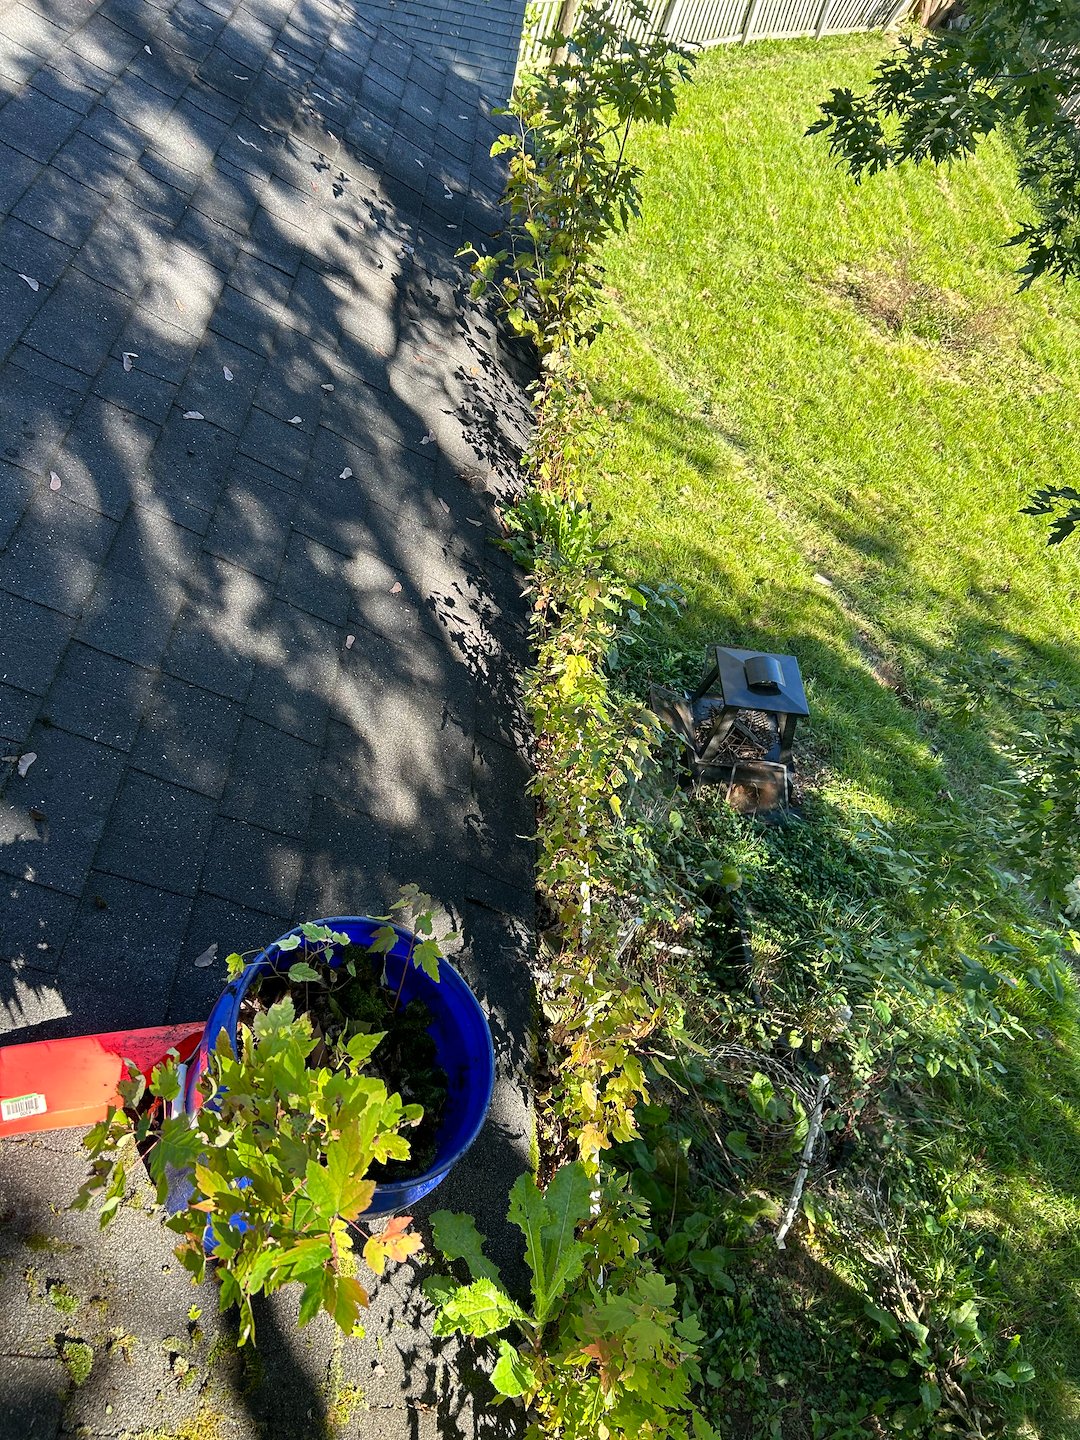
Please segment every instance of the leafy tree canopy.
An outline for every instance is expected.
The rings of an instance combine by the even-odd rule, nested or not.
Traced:
[[[906,160],[941,162],[968,157],[984,137],[997,130],[1008,130],[1017,150],[1021,181],[1036,197],[1036,219],[1022,224],[1009,243],[1027,250],[1021,270],[1023,289],[1044,273],[1065,280],[1080,275],[1080,43],[1080,0],[968,0],[964,14],[948,28],[906,36],[878,65],[871,88],[860,96],[845,87],[832,91],[810,133],[827,133],[833,152],[858,180]]]
[[[828,134],[832,151],[857,180],[907,160],[938,163],[969,157],[983,138],[998,129],[1007,133],[1017,153],[1020,181],[1035,199],[1035,219],[1022,223],[1008,242],[1027,251],[1020,269],[1022,289],[1044,274],[1065,281],[1080,276],[1080,0],[969,0],[962,15],[949,28],[906,35],[878,65],[871,88],[861,96],[846,88],[834,89],[809,132]],[[1051,486],[1033,496],[1026,513],[1051,516],[1050,543],[1060,543],[1080,528],[1080,493],[1070,486]]]

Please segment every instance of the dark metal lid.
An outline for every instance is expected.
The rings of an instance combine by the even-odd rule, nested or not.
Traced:
[[[796,657],[789,655],[778,655],[731,647],[715,646],[714,651],[724,706],[763,711],[770,713],[808,716],[810,712]]]

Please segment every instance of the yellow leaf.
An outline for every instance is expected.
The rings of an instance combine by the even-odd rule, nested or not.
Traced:
[[[414,1232],[404,1233],[406,1227],[411,1221],[411,1216],[393,1218],[381,1234],[371,1236],[365,1244],[363,1253],[365,1261],[376,1274],[383,1275],[387,1260],[402,1261],[422,1247],[421,1237]]]
[[[588,1163],[595,1160],[601,1150],[610,1148],[610,1139],[597,1125],[590,1123],[584,1126],[578,1137],[579,1154],[582,1160]]]

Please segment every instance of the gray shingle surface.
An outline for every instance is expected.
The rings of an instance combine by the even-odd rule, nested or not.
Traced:
[[[525,947],[532,905],[526,765],[507,748],[524,742],[519,687],[525,608],[511,568],[489,544],[528,420],[523,394],[487,316],[470,301],[456,249],[494,227],[500,177],[484,158],[496,130],[489,111],[509,90],[524,0],[20,0],[0,6],[0,738],[4,755],[37,754],[24,777],[10,759],[0,766],[0,1026],[18,1040],[205,1017],[229,950],[262,946],[299,917],[383,909],[402,882],[420,880],[463,934],[460,963],[500,1023],[498,1114],[455,1183],[502,1191],[528,1159],[521,1077],[528,1015]],[[121,1393],[107,1380],[68,1397],[63,1426],[93,1436],[128,1424],[171,1433],[198,1412],[198,1387],[182,1394],[151,1367]],[[255,1396],[230,1401],[229,1434],[308,1437],[322,1401],[298,1375],[331,1362],[325,1335],[310,1354],[285,1345]],[[357,1435],[396,1438],[434,1430],[425,1371],[396,1359]],[[191,1303],[183,1282],[165,1276],[148,1301],[142,1275],[99,1283],[119,1304],[145,1313]],[[56,1377],[42,1370],[34,1434],[57,1434]],[[20,1286],[0,1306],[3,1331],[28,1333]],[[0,1188],[23,1175],[25,1154],[4,1144]],[[408,1294],[387,1290],[387,1324],[400,1324]],[[196,970],[192,961],[216,942],[219,964]],[[103,1266],[131,1263],[94,1239]],[[68,1158],[61,1183],[74,1190],[81,1166]],[[358,1383],[379,1362],[349,1359]],[[11,1380],[0,1359],[0,1407]]]

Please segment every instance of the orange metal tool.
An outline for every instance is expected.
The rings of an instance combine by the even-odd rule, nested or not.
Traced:
[[[155,1065],[164,1060],[169,1049],[175,1049],[183,1062],[191,1057],[204,1031],[204,1022],[9,1045],[0,1048],[0,1137],[91,1124],[105,1118],[109,1106],[119,1106],[118,1083],[127,1077],[123,1061],[131,1060],[147,1078]]]

